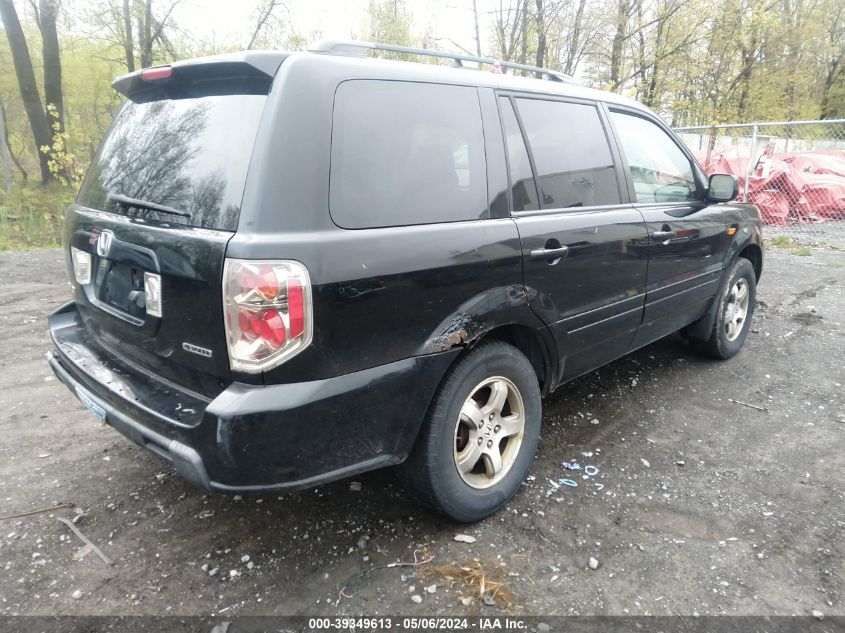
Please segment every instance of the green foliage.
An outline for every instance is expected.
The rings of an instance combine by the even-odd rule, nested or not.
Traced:
[[[57,110],[54,104],[50,103],[47,107],[47,112],[50,119],[51,128],[53,133],[52,144],[40,147],[40,151],[48,157],[48,166],[55,179],[62,185],[77,188],[81,183],[84,176],[84,170],[77,162],[73,153],[68,150],[67,143],[70,136],[62,130]]]
[[[791,238],[787,235],[776,235],[773,239],[766,241],[766,247],[783,248],[787,247],[791,245]]]
[[[368,20],[365,29],[359,38],[369,41],[406,46],[415,46],[420,43],[412,34],[412,19],[408,11],[404,0],[370,0],[367,12]],[[414,60],[414,58],[401,54],[385,54],[380,57],[408,60]]]
[[[823,116],[828,119],[838,119],[845,118],[845,72],[840,72],[832,84],[827,96]]]
[[[4,191],[0,192],[0,250],[14,250],[58,246],[61,240],[61,229],[64,209],[74,198],[76,190],[59,183],[46,186],[39,184],[14,187],[11,193]]]
[[[829,118],[845,114],[845,4],[840,0],[590,0],[579,17],[579,0],[508,0],[493,12],[490,53],[511,60],[533,63],[541,40],[546,42],[544,65],[553,69],[570,71],[575,60],[575,74],[585,84],[631,96],[656,110],[675,126],[732,122]],[[528,20],[521,19],[527,9]]]
[[[535,63],[539,52],[546,67],[574,72],[582,83],[623,93],[646,103],[676,126],[727,122],[827,118],[845,118],[845,3],[841,0],[530,0],[505,0],[480,13],[481,31],[490,37],[484,52],[499,58]],[[54,133],[49,146],[37,148],[22,104],[6,36],[0,31],[0,100],[6,109],[9,144],[15,162],[14,173],[18,193],[6,197],[3,214],[24,217],[26,211],[11,206],[36,194],[24,184],[37,178],[41,150],[48,156],[50,168],[60,182],[57,191],[76,188],[122,100],[110,85],[113,78],[127,71],[123,3],[118,0],[63,0],[59,22],[65,129],[57,128],[56,112],[47,107]],[[356,34],[357,38],[416,47],[437,40],[439,46],[474,48],[474,29],[451,45],[437,37],[421,3],[404,0],[369,0],[365,21]],[[207,41],[175,23],[169,4],[159,0],[131,0],[132,19],[138,22],[140,9],[150,1],[157,33],[152,50],[152,63],[245,48],[246,41]],[[293,4],[266,0],[255,10],[254,47],[300,49],[319,34],[301,34]],[[43,86],[41,37],[28,2],[16,2],[39,86]],[[417,57],[398,54],[378,54],[382,57],[432,62]],[[140,63],[136,33],[135,64]],[[11,234],[4,222],[4,236]]]
[[[52,162],[51,168],[55,174],[61,174],[66,184],[78,186],[80,176],[86,169],[121,102],[121,98],[110,86],[112,79],[126,70],[119,62],[121,51],[103,41],[64,37],[60,41],[62,52],[64,116],[65,128],[63,135],[57,133],[55,111],[48,103],[47,110],[54,133],[51,145],[46,153]],[[30,179],[38,178],[38,153],[21,100],[14,72],[0,72],[0,99],[6,107],[10,150],[23,167]],[[37,28],[24,24],[38,82],[41,82],[40,44]],[[11,55],[5,35],[0,32],[0,67],[12,69]],[[23,180],[23,175],[17,168],[14,175],[19,183]]]
[[[828,59],[840,52],[830,47],[831,30],[837,28],[829,20],[830,9],[838,0],[823,0],[813,3],[773,3],[768,0],[719,0],[715,3],[692,0],[684,4],[666,20],[661,32],[661,48],[656,51],[657,27],[649,27],[643,34],[645,53],[640,66],[658,74],[658,93],[650,104],[677,125],[818,118],[821,112],[823,85]],[[635,75],[625,86],[632,88],[632,96],[641,99],[648,94],[648,84]],[[658,5],[678,5],[678,0],[658,0]],[[659,58],[657,70],[648,66]]]
[[[813,254],[810,248],[806,246],[800,246],[792,250],[792,254],[798,256],[809,256]]]

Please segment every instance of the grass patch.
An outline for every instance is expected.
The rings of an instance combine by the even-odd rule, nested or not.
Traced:
[[[787,235],[778,235],[773,238],[765,241],[766,247],[779,248],[784,248],[790,246],[792,242],[791,238]]]
[[[61,233],[65,207],[72,202],[76,192],[72,188],[58,184],[45,185],[37,184],[25,184],[13,188],[11,193],[0,191],[0,251],[17,250],[26,250],[32,248],[45,248],[57,246],[61,243]]]
[[[808,256],[812,255],[812,251],[809,247],[805,246],[799,246],[791,251],[793,255],[800,256]]]
[[[22,250],[45,247],[54,247],[60,244],[64,209],[75,198],[75,190],[58,184],[44,186],[40,184],[29,184],[21,186],[16,186],[11,193],[0,191],[0,251],[11,250]]]

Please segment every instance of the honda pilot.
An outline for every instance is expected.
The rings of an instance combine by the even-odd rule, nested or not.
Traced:
[[[112,85],[125,99],[66,215],[62,242],[74,298],[48,317],[53,347],[47,358],[55,374],[99,420],[171,463],[182,476],[204,489],[232,493],[296,490],[394,465],[417,500],[458,521],[478,521],[505,505],[525,479],[541,434],[542,399],[563,384],[679,329],[694,349],[721,360],[738,353],[749,331],[763,260],[760,212],[737,201],[738,179],[721,173],[707,178],[689,151],[654,113],[627,97],[589,89],[553,71],[475,57],[361,42],[325,42],[306,52],[246,52],[178,62],[120,76]],[[380,51],[449,59],[453,67],[375,58]]]

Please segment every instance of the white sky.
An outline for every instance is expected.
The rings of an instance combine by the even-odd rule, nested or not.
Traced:
[[[181,28],[204,40],[222,43],[239,42],[246,45],[253,29],[260,0],[183,0],[172,13]],[[323,39],[349,39],[354,32],[362,32],[367,21],[368,0],[286,0],[295,30],[309,38],[317,30]],[[443,39],[437,47],[458,50],[447,40],[452,39],[468,50],[475,51],[472,0],[406,0],[406,5],[413,18],[413,32],[421,35],[430,24],[430,33]],[[488,49],[489,27],[492,11],[498,4],[497,0],[477,0],[481,32],[482,52]]]

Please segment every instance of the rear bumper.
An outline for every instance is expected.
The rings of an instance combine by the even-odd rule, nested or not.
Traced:
[[[440,379],[457,351],[411,358],[338,377],[309,382],[262,386],[233,383],[211,401],[150,375],[115,355],[89,336],[73,303],[68,303],[49,316],[49,326],[55,349],[48,353],[48,363],[59,380],[92,408],[105,415],[105,422],[137,444],[169,461],[182,476],[203,489],[233,492],[301,489],[403,461],[407,457]]]

